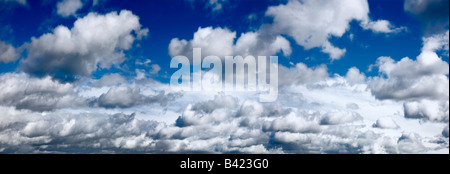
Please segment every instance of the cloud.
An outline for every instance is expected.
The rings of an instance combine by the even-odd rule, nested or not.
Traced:
[[[76,12],[80,9],[82,8],[83,4],[81,1],[82,0],[63,0],[57,3],[57,13],[63,17],[76,16]]]
[[[444,129],[442,133],[443,136],[447,138],[449,137],[449,125],[447,125]]]
[[[306,65],[302,63],[298,63],[295,67],[289,68],[279,65],[279,84],[280,86],[296,84],[304,84],[321,81],[326,79],[329,77],[327,65],[322,65],[315,67],[310,68],[306,66]]]
[[[232,32],[228,29],[224,28],[215,28],[209,27],[205,28],[199,28],[197,32],[194,33],[193,39],[189,41],[176,38],[172,39],[169,46],[169,53],[171,57],[182,55],[192,59],[192,52],[193,48],[202,48],[202,57],[213,55],[217,56],[223,59],[227,56],[238,56],[236,55],[246,56],[250,55],[255,56],[271,56],[282,51],[288,57],[291,53],[291,48],[289,42],[281,36],[273,35],[266,33],[263,29],[256,32],[252,32],[244,33],[236,40],[236,44],[234,44],[236,37],[236,32]]]
[[[16,2],[22,5],[26,5],[27,4],[27,0],[0,0],[0,2]]]
[[[20,56],[16,49],[13,46],[2,41],[0,41],[0,63],[7,63],[16,61],[19,57]]]
[[[123,9],[120,13],[112,12],[105,15],[94,13],[90,13],[85,17],[77,19],[72,29],[63,26],[59,26],[54,29],[53,33],[47,33],[38,38],[32,38],[30,43],[25,45],[28,53],[27,59],[22,59],[20,66],[22,70],[30,74],[42,77],[42,76],[49,75],[56,79],[67,81],[73,80],[78,76],[85,76],[90,74],[99,68],[109,68],[114,65],[117,66],[122,63],[125,59],[124,51],[131,49],[134,41],[140,39],[147,34],[148,29],[142,29],[138,17],[131,12]]]
[[[361,117],[358,113],[352,112],[334,111],[333,111],[325,114],[320,121],[320,124],[323,125],[336,125],[354,122],[354,121],[362,119],[361,118]]]
[[[79,151],[73,149],[86,149],[85,153],[107,153],[120,152],[125,153],[141,151],[152,148],[155,144],[151,137],[147,136],[155,131],[160,124],[155,122],[136,119],[134,114],[129,115],[125,114],[102,114],[90,113],[72,114],[61,112],[51,113],[45,116],[27,111],[19,111],[6,107],[0,107],[3,113],[0,117],[0,143],[2,147],[2,153],[8,153],[12,152],[23,153],[75,153]]]
[[[404,109],[405,117],[407,118],[418,119],[422,119],[432,121],[437,121],[447,123],[449,122],[449,101],[443,101],[439,102],[437,101],[421,100],[423,101],[415,102],[406,102],[404,105]]]
[[[202,3],[205,3],[205,8],[210,9],[211,9],[212,12],[221,12],[224,8],[224,4],[229,3],[229,0],[201,0]],[[197,0],[187,0],[190,1],[192,3],[193,3]]]
[[[379,118],[373,125],[374,128],[387,129],[398,129],[400,128],[394,120],[391,119],[393,118],[384,117],[383,118]]]
[[[8,73],[6,74],[0,75],[0,95],[0,105],[12,106],[18,109],[26,109],[34,111],[49,111],[60,108],[75,107],[83,105],[83,100],[78,98],[74,90],[74,86],[71,84],[63,84],[53,80],[48,76],[41,79],[30,77],[23,73]]]
[[[424,47],[422,48],[422,52],[417,58],[417,60],[412,60],[408,58],[404,58],[397,62],[389,57],[380,57],[377,61],[377,66],[382,76],[370,78],[369,87],[372,91],[373,95],[379,99],[409,100],[412,99],[432,99],[439,100],[444,99],[448,100],[449,94],[449,80],[447,76],[449,73],[449,65],[439,57],[436,51],[444,49],[448,49],[448,36],[448,32],[444,35],[438,35],[426,38],[424,38]]]
[[[426,150],[427,150],[425,146],[423,145],[421,141],[421,137],[419,135],[412,133],[404,133],[398,140],[398,146],[399,150],[403,153],[410,153],[408,154],[416,153],[420,153],[425,151]]]
[[[374,31],[372,32],[379,33],[397,33],[407,29],[404,27],[395,28],[389,21],[385,20],[378,20],[376,21],[367,21],[362,23],[361,25],[364,29]]]
[[[356,85],[354,84],[364,83],[366,78],[366,77],[363,72],[362,74],[359,69],[355,67],[353,67],[349,69],[345,77],[348,83],[349,81],[350,85]]]
[[[172,101],[181,96],[178,94],[167,94],[167,96],[163,90],[158,94],[154,96],[148,96],[141,94],[140,88],[137,87],[133,89],[129,87],[121,86],[119,87],[112,87],[106,94],[102,94],[98,99],[98,106],[106,108],[128,108],[140,105],[155,103],[157,103],[163,106],[166,106],[168,102]]]
[[[351,0],[306,0],[302,1],[296,0],[289,0],[287,4],[283,4],[276,6],[269,7],[265,16],[272,16],[274,21],[272,25],[274,31],[280,33],[285,34],[293,38],[297,44],[302,46],[308,50],[314,48],[321,48],[323,52],[329,54],[331,59],[336,60],[342,58],[345,54],[346,50],[335,46],[328,40],[333,37],[342,37],[348,30],[350,26],[350,22],[355,20],[360,22],[364,29],[368,29],[378,33],[390,33],[395,31],[392,25],[387,20],[372,21],[369,16],[369,6],[366,0],[359,0],[355,1]]]
[[[117,73],[113,73],[111,74],[107,74],[102,77],[92,85],[98,87],[107,86],[115,85],[126,82],[126,79],[124,77]]]
[[[151,67],[150,75],[151,74],[158,74],[161,69],[161,67],[160,66],[156,64],[152,64]]]
[[[406,0],[404,4],[404,9],[415,16],[425,24],[426,28],[426,34],[434,34],[444,32],[448,30],[449,20],[449,1],[447,0]]]

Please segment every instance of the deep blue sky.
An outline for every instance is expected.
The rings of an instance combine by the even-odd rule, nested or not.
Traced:
[[[134,76],[135,59],[151,59],[153,63],[159,64],[162,69],[161,73],[153,78],[166,82],[168,80],[163,74],[167,71],[170,75],[174,70],[169,69],[170,57],[168,53],[168,47],[171,39],[176,38],[190,40],[199,27],[224,27],[237,32],[237,38],[241,33],[256,30],[264,23],[271,23],[271,18],[263,16],[269,6],[277,5],[281,1],[269,0],[256,0],[232,1],[226,5],[222,12],[213,12],[200,1],[192,3],[185,0],[139,0],[129,1],[109,0],[94,8],[89,2],[77,13],[80,18],[92,11],[102,14],[123,9],[130,10],[139,17],[142,25],[150,30],[149,36],[139,43],[141,47],[135,47],[126,53],[129,60],[124,63],[131,69],[127,72],[120,72],[125,76]],[[379,56],[390,56],[397,60],[406,57],[414,58],[419,55],[422,42],[423,28],[418,20],[404,11],[403,0],[369,0],[370,12],[370,17],[375,20],[382,19],[388,20],[397,27],[402,26],[407,27],[407,32],[392,34],[377,34],[361,28],[357,22],[352,22],[350,30],[341,38],[334,38],[330,41],[337,47],[348,49],[346,55],[340,60],[331,62],[328,55],[323,53],[318,49],[305,50],[290,38],[293,53],[288,59],[280,54],[280,63],[289,67],[289,62],[297,63],[302,62],[310,66],[324,64],[328,66],[330,74],[337,73],[344,76],[348,69],[355,66],[368,75],[376,75],[378,71],[367,72],[369,65],[374,64]],[[64,25],[71,28],[76,19],[75,17],[63,18],[57,15],[55,9],[56,1],[49,1],[45,3],[38,1],[28,1],[28,6],[2,4],[0,15],[0,40],[18,47],[29,41],[31,37],[39,37],[43,34],[50,32],[58,25]],[[8,64],[0,63],[0,73],[15,71],[20,60]],[[114,69],[104,70],[94,73],[94,77],[98,78],[106,73],[119,71]],[[246,19],[251,14],[256,14],[258,19],[250,22]],[[348,37],[350,33],[355,35],[353,42]]]

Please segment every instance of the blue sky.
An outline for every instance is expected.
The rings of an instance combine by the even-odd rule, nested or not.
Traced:
[[[313,154],[332,153],[370,153],[374,154],[423,153],[449,153],[449,0],[172,0],[136,0],[130,1],[106,0],[0,0],[0,153],[281,153]],[[193,48],[202,48],[202,55],[233,56],[278,56],[278,68],[277,101],[265,103],[258,98],[264,92],[214,91],[181,91],[169,85],[170,78],[177,69],[170,69],[171,58],[179,55],[191,58]],[[212,79],[224,74],[211,73],[203,76]],[[207,83],[192,79],[193,84]]]
[[[269,6],[279,4],[279,1],[257,1],[253,0],[239,1],[233,1],[226,4],[221,11],[213,11],[201,1],[194,2],[183,0],[175,0],[165,1],[161,0],[124,2],[111,0],[94,7],[89,2],[77,12],[77,16],[81,17],[92,11],[102,14],[112,11],[119,11],[124,8],[130,10],[139,17],[142,25],[150,29],[149,36],[138,43],[142,46],[128,51],[127,55],[129,59],[124,63],[133,69],[136,59],[142,60],[149,59],[161,66],[163,72],[174,73],[169,67],[170,59],[168,52],[168,46],[172,38],[192,39],[194,33],[200,27],[224,27],[237,32],[238,38],[241,33],[256,30],[266,23],[270,23],[272,19],[263,15]],[[352,22],[350,28],[342,38],[332,38],[333,42],[337,46],[345,48],[349,51],[341,60],[332,62],[326,54],[321,53],[319,49],[304,50],[302,46],[296,45],[294,41],[290,39],[294,50],[291,56],[285,58],[281,53],[279,61],[288,67],[290,62],[296,63],[301,62],[311,66],[316,66],[322,64],[327,64],[330,72],[345,75],[348,69],[354,66],[371,75],[377,75],[376,73],[365,71],[381,56],[390,56],[398,61],[405,56],[413,58],[420,53],[424,28],[422,24],[411,15],[404,11],[403,1],[399,1],[369,0],[370,16],[374,19],[386,19],[396,26],[402,26],[407,28],[406,32],[395,33],[391,34],[375,33],[362,29],[357,22]],[[31,37],[37,37],[49,32],[58,25],[64,25],[70,28],[77,17],[63,18],[57,14],[55,8],[56,1],[41,2],[37,1],[31,1],[25,6],[3,3],[3,10],[0,21],[2,25],[0,40],[7,41],[17,47],[29,41]],[[1,64],[1,72],[7,72],[14,71],[18,64],[13,62],[9,64]],[[105,70],[94,74],[98,78],[111,70]],[[255,13],[256,19],[249,21],[248,16]],[[157,77],[161,81],[168,82],[167,78]],[[354,34],[354,41],[349,39],[350,34]],[[126,72],[120,72],[124,75],[132,75]]]

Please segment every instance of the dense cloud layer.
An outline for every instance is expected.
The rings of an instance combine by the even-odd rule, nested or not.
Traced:
[[[80,105],[83,103],[76,95],[74,91],[74,86],[71,84],[64,84],[54,81],[49,77],[41,78],[43,79],[32,78],[23,73],[18,74],[12,73],[0,75],[0,105],[12,106],[18,109],[28,109],[34,111],[49,111],[54,109]]]
[[[438,54],[448,55],[448,32],[424,38],[422,52],[415,60],[408,58],[397,61],[389,57],[380,57],[374,67],[378,69],[380,76],[368,77],[354,66],[343,76],[336,75],[330,77],[327,65],[309,66],[301,62],[289,67],[279,64],[279,99],[271,104],[257,101],[259,93],[215,92],[208,91],[175,93],[166,84],[150,79],[151,75],[157,75],[164,68],[147,60],[142,62],[136,60],[136,77],[126,76],[120,72],[103,75],[100,79],[81,78],[74,83],[66,83],[77,76],[89,76],[100,68],[119,66],[126,58],[126,51],[131,49],[135,41],[146,35],[148,30],[142,28],[138,17],[129,11],[124,10],[119,13],[114,12],[104,15],[92,13],[76,20],[72,29],[62,26],[56,27],[53,32],[31,40],[29,44],[24,45],[28,55],[20,61],[23,72],[0,74],[0,153],[326,153],[448,153],[449,120],[448,65]],[[284,37],[291,37],[300,45],[307,49],[319,47],[333,59],[338,59],[345,54],[345,50],[335,46],[328,40],[333,37],[341,37],[348,31],[350,21],[358,21],[362,28],[377,33],[393,33],[401,30],[385,20],[370,20],[367,1],[291,0],[286,4],[270,7],[266,15],[275,18],[272,26],[263,25],[259,30],[240,34],[221,27],[200,27],[191,40],[174,38],[169,45],[170,56],[184,55],[191,58],[193,48],[202,48],[203,57],[213,55],[221,57],[239,55],[269,56],[282,53],[288,56],[293,52],[289,41]],[[0,60],[7,63],[17,60],[16,50],[11,45],[0,42]],[[227,0],[204,0],[213,11],[220,11]],[[80,6],[66,11],[68,16],[75,15]]]
[[[122,63],[125,59],[124,51],[131,49],[135,40],[147,35],[148,29],[142,29],[138,17],[131,12],[123,9],[120,13],[112,12],[105,15],[90,13],[86,16],[77,20],[72,29],[62,26],[56,27],[52,33],[45,34],[38,38],[32,38],[30,43],[26,46],[28,54],[27,58],[21,61],[21,66],[24,71],[30,74],[41,76],[49,75],[57,79],[67,81],[73,80],[78,75],[89,75],[98,68],[110,68],[112,65],[117,66]]]

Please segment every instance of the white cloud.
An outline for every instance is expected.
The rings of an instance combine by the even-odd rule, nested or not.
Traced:
[[[126,80],[124,77],[117,73],[113,73],[111,74],[107,74],[103,76],[97,81],[92,85],[96,86],[100,86],[99,87],[103,86],[107,86],[116,85],[127,81]]]
[[[382,117],[384,118],[379,118],[373,126],[374,128],[389,129],[398,129],[400,128],[394,120],[391,119],[393,118],[386,117]]]
[[[350,123],[361,119],[362,118],[359,114],[355,112],[339,111],[332,111],[323,115],[320,121],[320,124],[323,125],[337,125],[341,124]]]
[[[28,75],[21,73],[17,74],[13,73],[9,73],[0,75],[0,95],[0,105],[12,106],[18,109],[27,109],[35,111],[48,111],[60,108],[83,106],[84,100],[77,98],[73,84],[64,84],[54,81],[49,76],[41,79],[29,77]]]
[[[80,9],[82,8],[83,4],[81,1],[82,0],[61,0],[61,1],[57,3],[57,13],[63,17],[76,16],[76,12]]]
[[[289,42],[281,36],[266,34],[261,30],[257,32],[252,32],[244,33],[237,39],[236,44],[234,44],[236,37],[236,32],[232,32],[225,28],[216,28],[209,27],[205,28],[199,28],[195,34],[193,39],[189,41],[176,38],[172,40],[169,46],[169,53],[171,57],[182,55],[192,58],[193,53],[192,52],[193,48],[202,48],[202,57],[213,55],[217,56],[223,59],[227,56],[234,56],[238,55],[245,56],[249,55],[256,56],[272,56],[279,52],[283,51],[285,56],[289,56],[291,53],[291,48]]]
[[[427,150],[426,148],[421,141],[421,137],[419,135],[412,133],[405,133],[399,138],[398,142],[398,146],[399,150],[403,153],[422,153]]]
[[[408,58],[404,58],[397,62],[388,57],[380,57],[377,61],[377,66],[381,74],[387,77],[372,77],[369,83],[369,86],[375,96],[380,99],[408,100],[409,99],[423,99],[448,100],[449,94],[449,80],[447,76],[449,73],[449,65],[439,57],[436,51],[443,49],[448,49],[448,36],[448,30],[446,34],[433,36],[424,39],[424,47],[422,48],[422,52],[417,58],[417,60],[412,60]]]
[[[306,65],[302,63],[298,63],[295,67],[289,68],[280,65],[279,68],[279,84],[280,86],[296,84],[304,84],[321,81],[326,79],[329,77],[327,65],[321,65],[316,67],[310,68],[306,66]]]
[[[139,105],[157,103],[163,106],[166,106],[168,102],[173,101],[181,95],[179,94],[168,94],[166,95],[164,91],[159,92],[156,96],[148,96],[141,93],[141,89],[137,87],[133,88],[128,87],[124,86],[120,86],[118,87],[113,87],[106,93],[101,95],[98,99],[98,106],[106,108],[128,108],[133,107]]]
[[[385,20],[379,20],[377,21],[368,21],[361,23],[361,25],[364,29],[374,31],[372,32],[379,33],[395,33],[403,31],[401,30],[406,30],[406,28],[404,27],[395,28],[389,21]]]
[[[362,74],[359,69],[355,67],[353,67],[349,69],[345,77],[348,82],[352,85],[362,83],[366,82],[365,81],[366,77],[363,72]]]
[[[449,101],[440,101],[442,102],[437,101],[421,100],[423,101],[415,102],[406,102],[404,105],[404,110],[405,116],[406,118],[421,119],[433,121],[438,121],[448,123],[449,121]]]
[[[153,64],[152,63],[151,68],[150,74],[158,74],[161,69],[161,67],[157,64]]]
[[[339,48],[333,45],[328,40],[333,37],[342,37],[348,30],[350,26],[350,22],[355,20],[360,22],[363,28],[371,30],[375,32],[382,32],[387,33],[395,31],[387,20],[371,21],[369,14],[369,6],[366,0],[305,0],[301,1],[297,0],[289,0],[287,4],[269,7],[266,13],[267,16],[272,16],[274,19],[272,26],[276,32],[286,34],[294,38],[296,43],[308,50],[314,48],[321,48],[323,52],[329,54],[332,59],[335,60],[339,59],[345,55],[345,49]]]
[[[136,39],[140,39],[147,34],[148,29],[142,29],[138,17],[131,12],[123,9],[120,13],[112,12],[105,15],[90,13],[85,17],[77,19],[72,29],[62,26],[56,27],[52,33],[45,34],[38,38],[32,38],[30,43],[25,45],[28,53],[27,58],[21,61],[21,67],[25,72],[39,76],[50,75],[55,78],[62,80],[69,80],[78,75],[89,75],[98,68],[108,68],[114,65],[118,65],[126,59],[123,51],[131,49],[133,43]]]
[[[13,46],[2,41],[0,41],[0,63],[7,63],[11,62],[16,61],[19,57],[20,56],[16,49]]]

